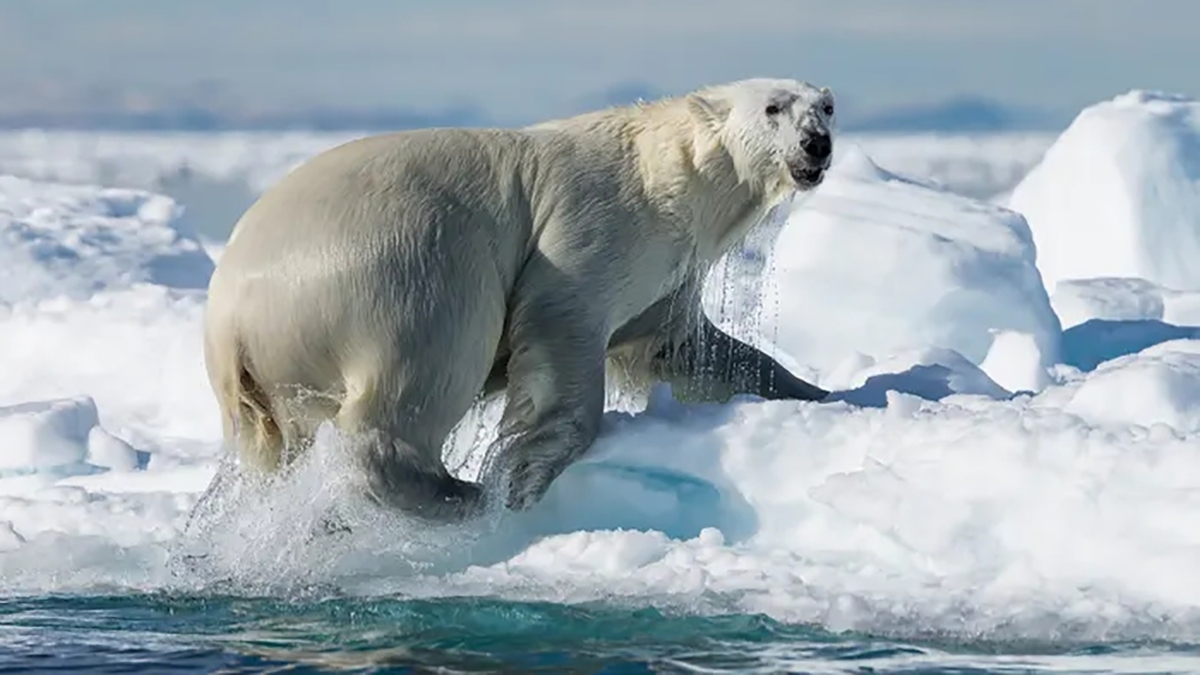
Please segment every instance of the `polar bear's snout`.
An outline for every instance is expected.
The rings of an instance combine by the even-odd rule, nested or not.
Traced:
[[[832,152],[832,139],[828,132],[819,132],[806,135],[800,144],[802,149],[806,154],[811,162],[826,167]]]
[[[802,152],[799,156],[786,161],[788,172],[799,188],[804,189],[813,189],[823,181],[825,173],[830,165],[832,153],[832,140],[829,133],[812,133],[804,136],[801,141],[800,148]]]
[[[786,160],[788,172],[800,189],[813,189],[822,182],[826,171],[830,167],[832,156],[832,136],[825,128],[804,130],[799,143],[799,151]]]

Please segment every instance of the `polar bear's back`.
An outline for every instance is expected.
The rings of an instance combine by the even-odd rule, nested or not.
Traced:
[[[427,363],[446,363],[429,352],[440,336],[468,335],[481,345],[500,335],[506,299],[531,244],[532,220],[528,193],[530,136],[515,132],[475,130],[425,130],[376,136],[353,141],[313,157],[264,193],[237,223],[211,281],[206,333],[215,351],[241,349],[254,361],[258,378],[274,382],[291,382],[322,391],[340,383],[348,370],[388,372],[404,380],[391,363],[400,353],[425,354]],[[481,351],[477,358],[485,362],[491,355]]]
[[[415,230],[425,227],[458,228],[440,232],[454,237],[469,234],[468,227],[481,225],[479,218],[490,218],[496,227],[519,227],[528,221],[528,201],[524,191],[525,158],[530,152],[530,139],[523,134],[498,130],[427,129],[366,137],[330,149],[306,161],[265,192],[237,223],[230,237],[230,247],[242,239],[249,240],[241,247],[253,249],[255,240],[317,247],[347,237],[393,238],[402,227],[408,236],[422,236]],[[428,220],[438,214],[476,212],[474,221],[443,218],[437,223]],[[521,239],[509,232],[506,239]]]

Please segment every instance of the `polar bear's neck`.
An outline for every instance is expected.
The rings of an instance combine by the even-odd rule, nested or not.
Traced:
[[[747,166],[726,144],[719,129],[696,117],[682,101],[656,110],[655,114],[631,120],[630,136],[634,153],[649,196],[663,221],[692,243],[696,263],[706,267],[712,264],[740,240],[778,202],[788,194],[784,186],[762,180],[760,167]]]

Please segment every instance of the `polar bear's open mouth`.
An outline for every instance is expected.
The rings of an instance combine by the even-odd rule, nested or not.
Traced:
[[[810,166],[802,164],[791,164],[789,167],[789,173],[798,186],[802,188],[810,188],[815,187],[823,181],[825,170],[818,166]]]

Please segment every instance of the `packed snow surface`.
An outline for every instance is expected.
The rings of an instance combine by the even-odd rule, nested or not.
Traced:
[[[786,208],[775,230],[720,270],[707,302],[742,331],[756,334],[799,373],[819,376],[837,391],[826,403],[766,402],[744,396],[725,404],[681,405],[659,387],[644,409],[611,410],[593,452],[565,472],[538,506],[524,514],[494,514],[462,527],[426,528],[362,503],[344,466],[355,441],[326,428],[294,472],[259,486],[220,469],[220,425],[204,373],[199,333],[205,291],[195,283],[211,266],[172,210],[154,195],[11,179],[0,180],[0,256],[20,264],[19,273],[0,277],[0,593],[171,589],[221,593],[289,593],[328,588],[351,594],[483,595],[562,602],[593,600],[703,612],[762,612],[779,619],[905,635],[933,632],[958,636],[1200,639],[1200,436],[1200,341],[1149,309],[1111,318],[1083,317],[1063,336],[1038,278],[1028,229],[1019,215],[898,176],[862,152],[841,155],[839,168],[815,196]],[[467,476],[496,410],[488,409],[463,426],[446,453]],[[747,315],[721,298],[750,297],[761,273],[768,300]],[[164,256],[189,282],[155,274]],[[333,512],[351,531],[329,533],[321,526]]]
[[[1144,91],[1134,91],[1085,109],[1047,152],[1041,163],[1014,189],[1008,205],[1026,216],[1034,233],[1040,269],[1051,292],[1060,280],[1105,277],[1134,277],[1177,290],[1200,291],[1200,185],[1200,102],[1185,97]]]

